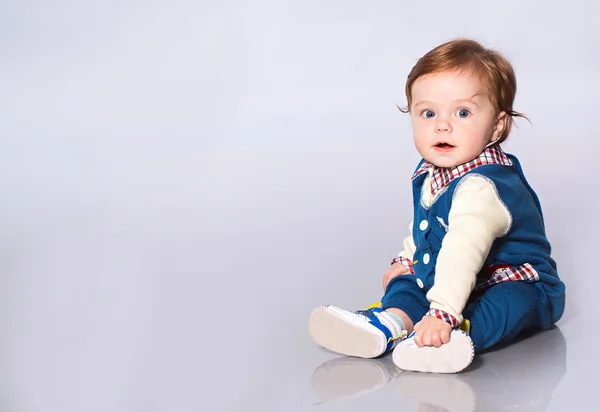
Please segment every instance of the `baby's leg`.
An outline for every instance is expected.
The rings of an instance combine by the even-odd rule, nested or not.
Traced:
[[[472,343],[468,336],[460,331],[451,331],[451,341],[440,348],[430,347],[419,348],[416,344],[412,335],[398,344],[394,350],[393,357],[394,363],[401,369],[415,371],[443,373],[453,373],[464,369],[471,363],[473,356]],[[429,309],[430,304],[423,289],[419,285],[415,276],[400,276],[394,279],[398,283],[389,286],[386,294],[382,300],[383,307],[397,307],[404,311],[410,318],[413,324],[420,322]],[[397,288],[402,290],[402,295],[391,293]]]
[[[309,331],[314,341],[319,345],[334,352],[350,356],[366,358],[374,358],[386,353],[392,349],[412,331],[413,325],[413,319],[410,314],[420,319],[426,311],[428,306],[424,292],[418,287],[414,281],[396,281],[397,278],[391,281],[382,300],[382,308],[373,308],[368,310],[350,311],[333,306],[327,305],[316,308],[312,313],[309,319]],[[398,276],[401,278],[410,276]],[[419,315],[413,315],[418,311]]]
[[[418,285],[416,276],[412,275],[400,275],[390,281],[384,295],[381,300],[381,305],[383,309],[400,317],[404,323],[409,334],[413,331],[414,324],[418,323],[427,312],[430,304],[427,299],[425,291]]]
[[[550,299],[541,284],[517,281],[508,281],[493,286],[484,292],[479,298],[467,305],[463,313],[464,318],[470,320],[470,335],[475,347],[475,351],[479,352],[495,345],[513,340],[520,332],[530,329],[548,329],[553,323]]]

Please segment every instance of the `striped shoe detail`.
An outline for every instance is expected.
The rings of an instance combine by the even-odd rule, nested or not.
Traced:
[[[395,326],[394,322],[387,318],[388,314],[377,308],[353,312],[333,306],[327,305],[318,307],[312,312],[309,318],[309,332],[315,343],[324,348],[340,354],[364,358],[375,358],[385,353],[393,348],[398,340],[406,336],[406,331],[402,331],[399,326]]]
[[[407,331],[403,330],[401,334],[394,336],[388,327],[384,325],[376,314],[384,312],[384,310],[380,308],[369,308],[371,309],[355,311],[356,314],[362,315],[368,318],[369,322],[383,332],[387,341],[387,345],[385,351],[386,352],[392,349],[395,345],[397,340],[402,339],[406,337]]]

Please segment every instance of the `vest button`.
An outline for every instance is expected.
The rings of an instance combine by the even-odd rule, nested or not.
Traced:
[[[419,227],[421,231],[423,231],[427,229],[428,225],[428,221],[426,220],[422,220],[420,223]]]
[[[430,259],[430,255],[427,253],[426,252],[423,256],[423,263],[427,265],[429,263]]]
[[[419,278],[417,278],[417,281],[416,281],[418,285],[422,290],[424,287],[423,281]]]

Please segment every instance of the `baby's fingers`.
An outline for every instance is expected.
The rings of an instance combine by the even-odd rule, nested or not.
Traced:
[[[445,344],[449,342],[452,329],[450,328],[443,328],[440,332],[440,338],[442,343]]]
[[[418,347],[422,347],[424,346],[423,341],[423,337],[422,339],[423,334],[418,329],[419,324],[417,324],[416,326],[415,324],[414,331],[415,329],[414,341]]]
[[[433,346],[437,348],[439,348],[442,344],[439,331],[437,330],[431,330],[428,339],[429,342],[424,343],[428,346]]]

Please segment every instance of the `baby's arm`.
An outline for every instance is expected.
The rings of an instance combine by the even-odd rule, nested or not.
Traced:
[[[389,282],[394,278],[400,275],[407,274],[414,274],[412,260],[416,247],[412,235],[412,221],[409,225],[409,235],[404,238],[403,244],[404,248],[392,261],[392,266],[384,273],[383,282],[383,290],[385,291]]]
[[[409,235],[404,238],[403,243],[403,250],[393,259],[392,263],[399,263],[407,268],[407,273],[414,273],[412,261],[413,257],[416,247],[412,234],[413,226],[413,222],[411,221],[408,228],[409,230]]]
[[[430,314],[448,322],[454,327],[463,322],[462,312],[475,285],[477,273],[481,270],[495,239],[507,233],[511,225],[511,217],[509,211],[499,198],[495,186],[490,180],[479,175],[469,175],[460,182],[455,192],[448,220],[448,231],[443,240],[437,260],[434,286],[429,290],[427,297],[430,302]]]

